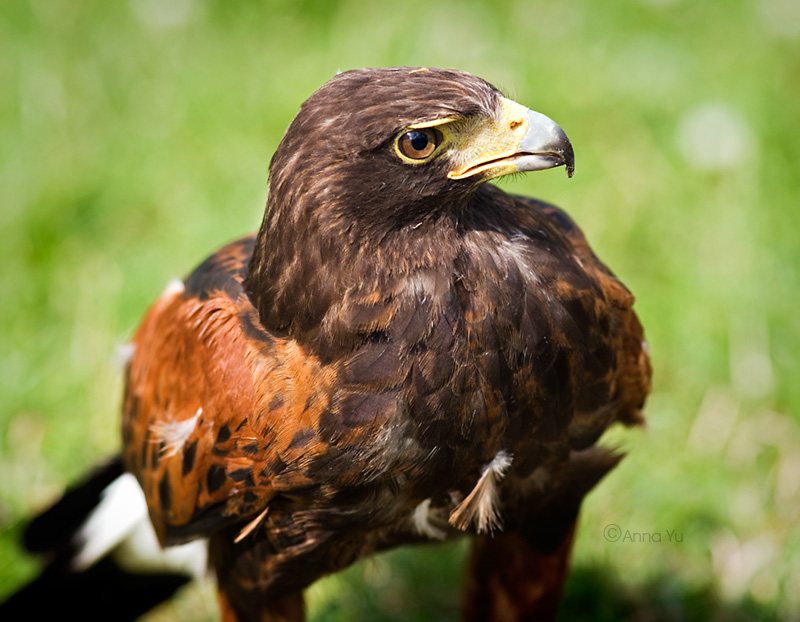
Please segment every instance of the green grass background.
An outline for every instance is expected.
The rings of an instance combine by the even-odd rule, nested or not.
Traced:
[[[37,572],[37,562],[24,556],[16,543],[27,516],[42,508],[94,463],[116,450],[120,378],[114,354],[169,279],[182,276],[212,249],[260,224],[269,158],[301,101],[339,69],[406,64],[459,67],[491,80],[520,102],[553,117],[567,131],[577,151],[577,174],[569,181],[560,169],[502,181],[503,187],[558,203],[577,218],[599,254],[635,293],[654,359],[655,381],[646,430],[612,430],[606,442],[626,448],[630,456],[586,501],[561,620],[800,620],[800,274],[800,6],[795,0],[631,0],[388,2],[168,0],[4,0],[0,5],[0,598]],[[369,560],[308,590],[312,620],[456,620],[465,546],[459,544],[398,551]],[[216,606],[210,585],[191,588],[148,620],[214,620]],[[619,525],[620,542],[604,538],[606,525]]]

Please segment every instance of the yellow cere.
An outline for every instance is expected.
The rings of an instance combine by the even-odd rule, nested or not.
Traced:
[[[415,165],[423,164],[442,154],[447,154],[454,163],[454,168],[447,174],[450,179],[462,179],[483,173],[484,177],[495,177],[511,173],[516,170],[516,165],[511,158],[518,153],[518,147],[528,130],[528,109],[514,101],[501,97],[498,114],[491,118],[482,117],[456,118],[441,118],[412,125],[399,134],[394,143],[396,153],[404,162]],[[443,138],[441,144],[426,158],[417,159],[406,156],[399,148],[399,143],[403,136],[409,131],[434,127],[441,132]]]
[[[528,109],[512,100],[501,97],[498,115],[492,119],[474,119],[474,123],[471,127],[465,126],[453,143],[459,148],[453,153],[454,169],[447,175],[452,179],[462,179],[478,174],[490,177],[495,177],[516,171],[516,165],[511,158],[518,153],[518,147],[528,130]]]

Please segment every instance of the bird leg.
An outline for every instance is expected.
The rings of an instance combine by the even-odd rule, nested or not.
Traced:
[[[246,542],[234,542],[234,537],[242,530],[238,524],[221,530],[210,539],[209,546],[210,559],[215,572],[218,586],[218,600],[222,622],[305,622],[303,587],[287,586],[280,590],[270,589],[264,582],[264,560],[269,556],[271,548],[267,539],[252,533]]]
[[[228,596],[221,588],[218,593],[221,622],[305,622],[304,604],[302,592],[295,592],[283,597],[264,601],[259,600],[254,607],[247,607],[248,611],[253,611],[256,617],[252,617],[242,612],[241,606],[235,609],[232,605]]]
[[[555,552],[547,554],[541,553],[518,534],[512,532],[478,536],[474,539],[466,584],[463,615],[464,622],[513,622],[554,620],[569,564],[575,528],[574,524]]]

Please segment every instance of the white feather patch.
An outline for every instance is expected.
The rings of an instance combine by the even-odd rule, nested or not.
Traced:
[[[195,577],[205,575],[207,566],[208,546],[207,540],[199,540],[182,545],[165,548],[160,546],[149,518],[145,497],[133,474],[126,473],[115,480],[103,491],[100,502],[75,535],[76,554],[71,563],[73,571],[79,572],[85,570],[107,555],[112,554],[116,562],[127,571],[144,573],[151,572],[173,572]]]
[[[151,431],[154,436],[151,442],[158,443],[163,443],[162,456],[167,457],[174,456],[181,450],[196,427],[197,421],[203,411],[202,407],[199,407],[194,416],[182,421],[172,420],[154,423],[151,427]]]
[[[447,536],[447,532],[431,522],[431,499],[429,498],[417,505],[412,514],[412,523],[415,532],[430,539],[441,540],[445,540]]]
[[[501,524],[498,505],[498,484],[511,464],[513,456],[504,450],[500,450],[485,468],[476,485],[470,493],[450,514],[449,522],[458,529],[465,530],[474,522],[477,533],[485,533],[497,529]]]
[[[103,491],[100,502],[75,535],[75,541],[77,545],[77,552],[72,562],[73,569],[77,571],[85,570],[106,555],[129,535],[134,529],[137,523],[143,520],[149,521],[146,500],[138,483],[133,475],[126,473],[115,480]]]
[[[185,286],[184,282],[179,279],[172,279],[167,285],[163,291],[160,297],[166,297],[171,296],[177,294],[182,294],[185,290]]]
[[[208,563],[208,540],[204,539],[164,548],[160,545],[151,522],[147,519],[138,523],[128,537],[124,539],[113,553],[113,558],[119,566],[128,571],[142,574],[147,573],[162,573],[167,572],[184,574],[194,578],[199,578],[207,575]]]
[[[120,344],[116,346],[113,357],[113,362],[118,369],[123,370],[129,365],[135,353],[136,347],[134,343],[128,342],[130,343]]]

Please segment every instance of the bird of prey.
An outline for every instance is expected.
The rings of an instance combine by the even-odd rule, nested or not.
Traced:
[[[303,103],[271,160],[266,210],[259,232],[223,247],[155,302],[134,337],[126,370],[122,420],[123,458],[101,473],[116,492],[102,497],[106,506],[128,489],[145,496],[148,519],[165,554],[202,541],[217,580],[222,618],[228,622],[302,621],[304,589],[311,583],[377,551],[412,542],[438,541],[465,535],[474,539],[463,609],[465,620],[551,619],[559,599],[581,499],[620,458],[595,443],[612,423],[639,424],[652,373],[641,326],[632,308],[633,296],[595,255],[569,215],[548,203],[509,195],[487,181],[510,174],[562,166],[573,175],[574,151],[564,131],[552,120],[509,99],[487,81],[457,70],[402,67],[354,70],[338,74]],[[80,569],[121,542],[121,535],[89,554],[97,512],[81,528],[77,547]]]

